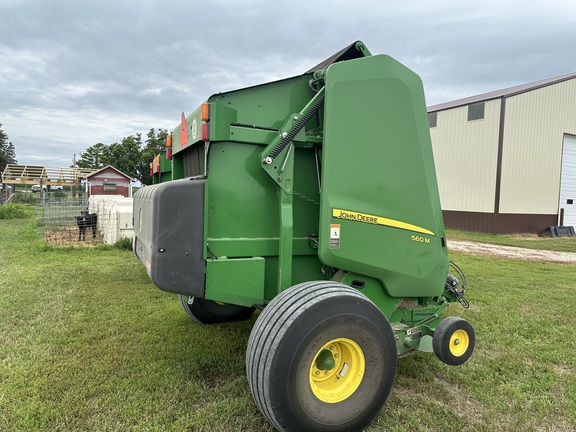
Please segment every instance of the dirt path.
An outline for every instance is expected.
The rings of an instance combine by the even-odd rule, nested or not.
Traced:
[[[470,254],[529,260],[534,261],[561,263],[576,264],[576,253],[551,251],[530,249],[473,242],[466,241],[448,240],[448,244],[449,250]]]

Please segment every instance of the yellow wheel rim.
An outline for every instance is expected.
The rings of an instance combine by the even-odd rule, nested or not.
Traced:
[[[365,360],[363,352],[359,345],[350,339],[344,338],[338,338],[330,341],[323,346],[318,351],[315,356],[310,367],[310,373],[309,380],[311,388],[315,396],[322,401],[328,403],[338,403],[348,398],[356,391],[360,384],[364,375],[365,369]]]
[[[459,357],[463,355],[467,350],[469,346],[470,342],[468,333],[464,330],[460,329],[455,331],[452,335],[450,339],[449,347],[450,353],[454,356]]]

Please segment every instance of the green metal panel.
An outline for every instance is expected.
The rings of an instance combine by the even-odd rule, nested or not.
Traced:
[[[381,55],[333,64],[326,72],[326,97],[324,111],[324,131],[320,237],[320,260],[327,265],[373,277],[381,281],[390,295],[396,297],[436,296],[442,294],[448,268],[448,261],[440,203],[438,194],[422,84],[417,75],[390,57]]]
[[[184,178],[184,168],[183,157],[181,153],[177,154],[173,153],[172,158],[172,178],[173,180],[180,179]]]
[[[226,259],[209,259],[206,263],[206,285],[205,298],[218,301],[225,301],[229,303],[246,306],[251,306],[255,304],[262,304],[264,297],[264,288],[265,262],[264,258],[258,257],[250,258]]]
[[[201,120],[201,106],[194,110],[191,114],[186,117],[186,121],[174,129],[172,133],[173,139],[172,143],[173,147],[173,155],[178,153],[200,141],[201,141],[201,133],[202,125],[206,123]],[[182,139],[182,128],[186,129],[185,139]]]
[[[237,124],[273,128],[280,128],[290,113],[297,112],[310,100],[312,93],[308,84],[311,75],[304,75],[274,82],[213,95],[208,100],[209,104],[224,106],[235,111]],[[221,109],[217,108],[217,116],[226,117]],[[219,130],[220,126],[211,124],[211,129],[215,127]],[[211,113],[215,111],[213,107]]]
[[[262,146],[229,142],[210,143],[209,154],[210,166],[207,182],[205,215],[207,247],[206,256],[225,257],[229,258],[253,256],[262,256],[266,258],[267,275],[278,274],[279,238],[279,191],[276,185],[260,167],[260,156]],[[293,249],[293,274],[290,284],[301,282],[300,275],[314,275],[321,279],[326,277],[321,273],[321,265],[308,237],[318,233],[319,207],[319,195],[314,152],[310,149],[295,149],[295,164],[299,169],[294,181],[294,188],[298,193],[293,200]],[[277,292],[277,277],[266,277],[265,299],[270,300]],[[306,255],[308,259],[296,259]]]
[[[390,297],[383,288],[382,283],[376,279],[375,279],[358,274],[341,271],[335,274],[332,280],[354,287],[358,289],[375,303],[385,316],[386,315],[389,319],[399,303],[399,299],[397,298]]]
[[[161,173],[167,173],[172,171],[172,168],[171,161],[167,159],[166,155],[166,151],[163,151],[160,155],[160,167]]]

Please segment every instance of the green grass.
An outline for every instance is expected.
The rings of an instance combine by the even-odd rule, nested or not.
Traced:
[[[494,244],[542,250],[546,250],[564,252],[576,252],[576,237],[547,238],[529,234],[507,235],[501,235],[463,231],[451,229],[447,229],[446,234],[448,241],[453,240],[460,240]]]
[[[244,359],[247,340],[255,317],[247,322],[207,326],[193,324],[180,308],[176,297],[154,288],[141,264],[129,251],[111,248],[51,248],[44,244],[33,220],[0,220],[0,430],[21,431],[51,430],[70,431],[272,431],[252,402],[246,381]],[[395,385],[387,404],[369,431],[547,431],[576,430],[576,346],[572,332],[576,325],[573,282],[576,278],[576,266],[534,263],[454,254],[452,258],[468,273],[470,310],[452,304],[447,313],[466,317],[476,328],[477,348],[469,362],[457,368],[440,363],[432,354],[418,353],[400,360]]]
[[[33,217],[34,213],[34,208],[28,205],[20,204],[13,204],[9,203],[11,204],[0,205],[0,219],[24,219]]]

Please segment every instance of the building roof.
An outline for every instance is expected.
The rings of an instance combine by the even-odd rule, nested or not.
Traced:
[[[530,83],[507,88],[486,93],[478,95],[430,106],[427,109],[428,112],[435,112],[486,101],[513,96],[535,90],[544,87],[573,79],[576,79],[576,73],[569,74]]]
[[[94,171],[85,177],[87,178],[92,177],[108,169],[111,169],[115,171],[128,179],[132,180],[132,178],[115,168],[110,165],[109,165],[105,167],[95,171]]]

